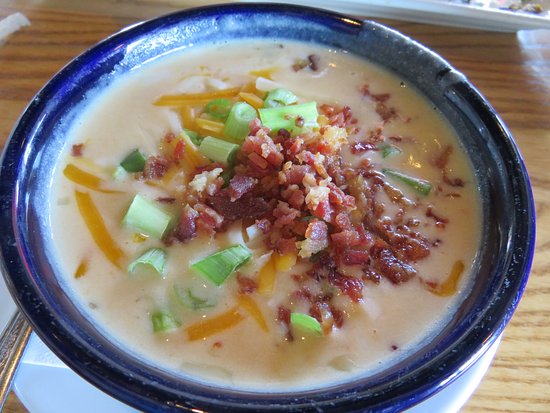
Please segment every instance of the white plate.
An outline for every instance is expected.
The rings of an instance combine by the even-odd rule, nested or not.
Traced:
[[[32,413],[72,413],[78,405],[78,413],[95,413],[99,412],[120,413],[133,413],[137,411],[107,395],[90,384],[64,365],[57,357],[50,352],[37,336],[33,333],[30,339],[17,372],[14,385],[15,392],[25,407]],[[462,407],[477,387],[487,370],[498,348],[500,338],[480,359],[455,381],[446,388],[429,399],[407,411],[407,413],[421,413],[429,411],[441,413],[455,413]],[[2,330],[16,307],[8,292],[3,279],[0,279],[0,329]]]
[[[535,1],[543,6],[545,12],[541,14],[509,11],[499,7],[512,3],[512,1],[502,0],[472,0],[470,5],[458,0],[327,0],[319,0],[299,1],[289,0],[263,0],[266,1],[280,3],[294,3],[322,8],[350,15],[363,16],[370,18],[386,18],[432,24],[463,27],[504,32],[513,32],[524,29],[538,29],[543,28],[550,29],[550,0],[541,0]],[[240,0],[246,2],[255,0]]]

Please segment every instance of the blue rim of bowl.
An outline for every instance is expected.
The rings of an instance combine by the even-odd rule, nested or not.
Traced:
[[[253,411],[274,410],[297,411],[395,411],[410,407],[429,397],[450,383],[477,360],[495,342],[510,319],[525,288],[534,252],[535,220],[533,200],[526,168],[511,135],[492,107],[470,83],[448,63],[426,48],[395,31],[373,22],[358,20],[334,13],[305,7],[273,4],[233,4],[194,8],[171,14],[132,26],[111,36],[78,57],[61,70],[32,100],[18,122],[4,150],[0,172],[1,234],[2,270],[11,293],[39,336],[60,359],[87,380],[107,393],[139,409],[150,411],[193,410],[218,411]],[[112,50],[120,49],[152,31],[183,24],[194,19],[216,20],[217,16],[234,15],[243,18],[267,13],[306,20],[335,32],[362,35],[367,33],[388,38],[392,42],[406,45],[414,52],[428,57],[439,69],[434,76],[445,85],[446,100],[468,116],[475,118],[473,128],[480,128],[498,159],[505,159],[499,177],[509,177],[507,190],[514,201],[513,210],[506,211],[511,221],[508,227],[496,230],[501,236],[499,251],[505,251],[507,259],[491,271],[502,271],[502,276],[494,278],[486,288],[488,295],[481,298],[487,303],[477,312],[464,319],[456,332],[439,346],[423,353],[403,369],[392,371],[388,378],[378,382],[367,379],[317,390],[296,392],[291,395],[249,392],[218,388],[177,378],[165,371],[130,357],[86,324],[77,310],[55,300],[67,300],[60,287],[45,284],[47,275],[41,274],[34,259],[38,252],[30,245],[36,235],[28,220],[28,202],[25,191],[41,126],[48,121],[48,114],[44,112],[47,102],[54,101],[64,94],[68,83],[83,85],[98,74],[81,69],[87,65],[113,65],[119,62]]]

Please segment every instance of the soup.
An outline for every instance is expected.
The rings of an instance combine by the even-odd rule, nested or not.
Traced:
[[[318,388],[376,372],[408,354],[439,331],[467,292],[480,236],[480,203],[475,175],[452,130],[436,110],[405,81],[369,63],[335,50],[324,50],[312,45],[263,41],[180,52],[147,64],[120,79],[99,94],[88,97],[87,108],[70,128],[66,156],[61,160],[52,190],[52,227],[60,262],[74,296],[106,334],[137,355],[184,376],[224,386],[259,391]]]

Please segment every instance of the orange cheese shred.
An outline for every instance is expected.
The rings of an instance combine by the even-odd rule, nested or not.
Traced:
[[[268,331],[268,326],[264,317],[260,309],[254,299],[247,295],[242,294],[238,296],[238,302],[239,306],[243,308],[256,322],[261,329],[266,332]]]
[[[118,268],[122,267],[121,261],[124,259],[125,255],[121,248],[117,245],[110,235],[100,214],[89,193],[75,190],[75,197],[79,211],[93,239],[109,261]]]
[[[197,323],[191,325],[186,328],[187,336],[190,341],[202,340],[231,328],[235,326],[244,319],[243,315],[239,312],[237,306],[227,311],[211,318],[208,318]]]
[[[120,191],[115,191],[101,188],[104,183],[104,180],[97,176],[83,170],[71,163],[68,163],[63,171],[64,176],[71,181],[77,184],[85,187],[92,190],[105,193],[120,193]]]
[[[434,294],[443,297],[452,295],[456,293],[458,288],[458,283],[463,272],[465,267],[464,263],[460,259],[454,263],[454,264],[449,275],[443,282],[439,284],[431,283],[426,283],[427,289]]]

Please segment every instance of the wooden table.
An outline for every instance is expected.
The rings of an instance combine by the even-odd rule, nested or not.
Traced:
[[[389,25],[427,45],[443,56],[468,77],[490,101],[510,128],[523,155],[531,177],[536,203],[538,234],[535,259],[527,289],[518,309],[506,330],[494,362],[479,388],[464,408],[462,412],[550,412],[550,91],[550,31],[523,31],[516,34],[505,34],[393,21],[384,21]],[[29,18],[32,24],[12,35],[4,45],[0,46],[0,139],[3,146],[17,118],[31,98],[50,77],[71,59],[102,38],[129,24],[201,2],[197,1],[157,0],[98,0],[83,2],[68,0],[2,0],[0,7],[0,19],[19,10]],[[4,411],[11,413],[27,411],[11,392]]]

